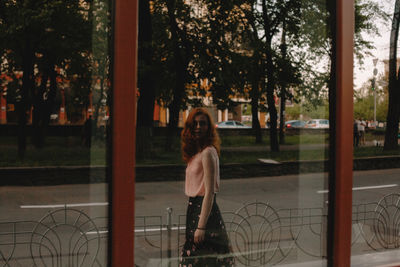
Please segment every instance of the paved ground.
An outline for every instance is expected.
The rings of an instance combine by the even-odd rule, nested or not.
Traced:
[[[100,217],[107,217],[108,191],[107,183],[93,184],[26,187],[0,187],[0,223],[0,231],[11,231],[9,227],[3,223],[20,220],[34,220],[38,221],[47,217],[48,212],[57,209],[66,204],[71,208],[82,211],[91,218]],[[221,184],[221,192],[218,193],[217,200],[222,211],[236,211],[246,203],[259,201],[267,203],[276,210],[282,209],[319,208],[326,206],[326,174],[322,173],[240,179],[223,180]],[[183,180],[173,182],[152,182],[136,184],[136,216],[162,216],[162,223],[166,223],[167,207],[173,208],[173,221],[175,225],[179,214],[185,214],[187,198],[183,195]],[[375,202],[387,194],[400,192],[399,181],[400,169],[389,169],[385,170],[361,171],[355,172],[353,202],[357,204]],[[159,249],[149,246],[147,242],[137,238],[136,255],[137,262],[141,267],[153,265],[159,257]],[[102,239],[102,247],[99,259],[105,259],[106,239]],[[177,247],[176,230],[173,231],[174,239],[172,246]],[[25,251],[30,252],[29,247],[19,248],[19,253]],[[76,219],[75,213],[70,213],[67,218]],[[105,228],[100,230],[107,230],[106,219],[101,223]],[[65,236],[67,229],[63,229],[60,237]],[[166,250],[166,242],[162,250],[164,257]],[[151,242],[156,237],[147,237]],[[159,241],[155,241],[154,245],[159,245]],[[26,239],[30,240],[29,231]],[[164,233],[163,242],[167,240]],[[21,229],[29,230],[25,226]],[[137,228],[139,235],[141,229]]]
[[[280,150],[283,151],[292,151],[301,149],[302,150],[306,150],[327,149],[329,146],[329,144],[302,144],[300,145],[280,145]],[[224,151],[239,151],[237,152],[244,151],[267,151],[271,150],[269,145],[267,146],[251,146],[229,147],[222,147],[221,150]],[[382,146],[383,144],[383,140],[378,140],[380,141],[368,141],[363,145],[361,146],[375,146],[377,145]]]

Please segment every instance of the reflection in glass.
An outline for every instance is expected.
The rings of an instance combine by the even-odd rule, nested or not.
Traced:
[[[354,162],[355,170],[353,174],[352,245],[352,265],[357,266],[397,265],[400,258],[398,252],[400,246],[399,239],[399,211],[400,200],[398,179],[399,175],[398,126],[398,115],[393,116],[393,111],[398,101],[391,101],[394,95],[390,88],[396,87],[393,77],[398,71],[398,61],[396,51],[397,41],[393,38],[398,32],[391,20],[398,20],[393,15],[395,3],[376,2],[373,26],[381,34],[372,40],[374,35],[371,31],[368,36],[374,48],[371,54],[365,57],[365,69],[355,69],[354,110]]]
[[[2,40],[0,47],[0,126],[1,130],[0,153],[0,184],[0,263],[9,266],[107,266],[108,212],[108,177],[106,172],[108,148],[109,113],[111,52],[110,1],[62,1],[49,3],[42,1],[5,1],[0,2],[0,33]]]
[[[246,1],[242,3],[206,1],[139,1],[139,41],[137,147],[135,230],[135,262],[140,266],[178,265],[179,253],[185,241],[186,209],[187,200],[184,193],[185,168],[180,149],[179,136],[190,111],[201,105],[211,114],[222,142],[220,159],[221,189],[216,196],[232,245],[236,266],[261,266],[295,264],[326,266],[327,200],[327,168],[329,133],[329,89],[332,89],[332,44],[329,5],[324,1],[271,1]]]

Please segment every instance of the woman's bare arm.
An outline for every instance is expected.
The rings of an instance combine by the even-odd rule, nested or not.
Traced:
[[[205,194],[203,199],[201,211],[199,220],[198,224],[198,228],[195,233],[195,243],[198,243],[204,240],[205,230],[200,230],[206,228],[207,221],[211,211],[213,203],[214,198],[215,170],[218,166],[215,166],[215,161],[211,150],[207,149],[202,152],[202,161],[204,173],[204,180]]]

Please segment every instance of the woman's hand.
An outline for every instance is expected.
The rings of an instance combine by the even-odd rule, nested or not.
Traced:
[[[204,241],[205,237],[205,233],[206,231],[202,229],[196,229],[196,230],[194,234],[194,243],[197,244],[198,244]]]

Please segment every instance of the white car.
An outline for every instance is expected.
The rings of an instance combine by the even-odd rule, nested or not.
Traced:
[[[220,122],[215,125],[217,129],[224,128],[252,128],[249,126],[245,125],[239,121],[229,120],[230,121],[226,121]]]
[[[316,129],[328,129],[329,127],[329,120],[325,119],[313,119],[306,122],[305,128]]]

